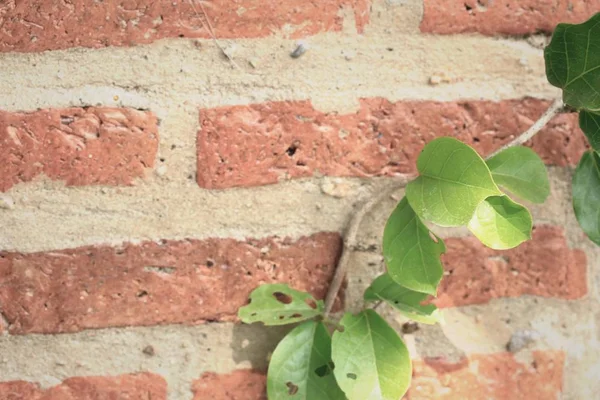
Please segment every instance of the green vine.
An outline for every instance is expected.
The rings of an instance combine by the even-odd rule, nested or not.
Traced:
[[[579,112],[580,125],[592,148],[583,155],[573,177],[573,203],[575,214],[583,230],[594,243],[600,244],[600,93],[600,13],[583,24],[559,24],[545,52],[546,72],[549,82],[563,90],[563,100],[554,103],[533,127],[485,161],[469,146],[451,137],[441,137],[427,144],[417,159],[418,176],[406,185],[406,194],[389,217],[383,234],[383,251],[387,272],[374,280],[364,293],[365,303],[384,302],[405,316],[423,324],[434,324],[442,319],[435,305],[426,303],[430,296],[435,296],[444,271],[439,256],[446,251],[443,240],[432,233],[424,222],[444,227],[466,226],[485,246],[500,250],[513,248],[531,238],[532,218],[528,209],[514,200],[508,193],[532,203],[543,203],[550,193],[547,171],[541,159],[530,148],[519,146],[537,133],[555,115],[566,108]],[[346,312],[339,323],[332,322],[332,336],[326,325],[331,307],[343,280],[349,251],[356,234],[358,224],[364,215],[379,200],[373,199],[358,212],[346,235],[344,251],[325,303],[282,284],[261,285],[250,295],[250,303],[239,310],[239,318],[246,323],[261,322],[267,325],[281,325],[301,322],[279,343],[272,356],[268,371],[267,388],[269,400],[366,400],[398,400],[409,388],[412,372],[411,360],[405,344],[395,330],[373,309],[366,309],[355,315]]]

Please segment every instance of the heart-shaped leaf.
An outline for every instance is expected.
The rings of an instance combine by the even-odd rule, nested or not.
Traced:
[[[441,226],[460,226],[468,223],[480,202],[488,197],[501,194],[493,180],[486,164],[480,156],[469,146],[453,138],[443,137],[434,140],[425,146],[417,161],[417,167],[421,176],[408,184],[406,190],[406,195],[410,204],[416,213],[423,219]]]
[[[559,24],[554,31],[551,42],[545,49],[546,73],[548,79],[551,84],[563,89],[563,99],[564,103],[578,110],[600,111],[600,12],[587,21],[581,24]]]
[[[579,120],[580,126],[587,138],[591,146],[595,151],[600,152],[600,112],[594,112],[582,110],[579,115]]]
[[[405,196],[397,206],[387,221],[383,237],[383,253],[390,277],[399,284],[414,291],[436,295],[437,287],[443,275],[443,269],[440,259],[440,255],[445,252],[445,246],[442,240],[434,236],[415,213]]]
[[[544,203],[550,192],[550,186],[546,168],[542,160],[534,151],[527,147],[521,146],[511,147],[501,152],[487,161],[488,166],[496,183],[513,193],[525,199],[535,203]]]
[[[600,245],[600,156],[595,151],[589,151],[584,154],[577,167],[573,177],[572,188],[573,204],[576,217],[582,229],[593,242]]]
[[[250,304],[239,309],[238,314],[239,318],[245,323],[263,322],[267,326],[291,324],[315,317],[323,313],[323,302],[315,300],[310,294],[292,289],[288,286],[284,284],[266,284],[260,286],[250,294]]]
[[[409,386],[412,373],[412,366],[408,351],[404,343],[395,331],[374,310],[366,310],[355,316],[349,313],[345,314],[340,323],[344,328],[343,332],[337,331],[333,334],[332,347],[332,355],[335,366],[334,373],[337,381],[349,400],[397,400],[404,395]]]
[[[532,224],[532,218],[530,212],[523,206],[514,202],[507,196],[493,196],[488,198],[480,204],[468,225],[469,230],[485,245],[493,249],[501,250],[513,248],[531,238]]]
[[[384,301],[389,304],[405,316],[418,322],[426,324],[434,324],[442,320],[442,315],[435,305],[431,304],[425,305],[420,305],[429,295],[413,291],[399,285],[387,274],[383,274],[373,281],[370,287],[364,292],[364,301]]]
[[[307,321],[298,326],[288,333],[278,345],[272,355],[269,366],[267,380],[267,391],[269,400],[311,400],[315,399],[332,400],[345,400],[345,396],[337,384],[333,372],[333,364],[331,360],[331,339],[327,330],[321,322]]]

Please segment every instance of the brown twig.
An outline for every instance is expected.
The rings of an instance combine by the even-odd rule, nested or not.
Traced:
[[[565,106],[561,98],[555,100],[538,120],[527,130],[515,138],[510,142],[500,148],[489,155],[488,155],[487,159],[491,158],[510,147],[521,145],[529,140],[542,130],[548,123],[554,117],[565,110]]]
[[[350,254],[356,243],[356,237],[360,226],[365,215],[384,199],[407,184],[414,177],[403,177],[400,181],[396,182],[378,195],[372,197],[362,205],[352,217],[345,233],[342,254],[338,263],[326,297],[325,306],[325,316],[327,317],[330,313],[338,293],[342,285],[348,269]],[[507,148],[523,144],[541,131],[548,122],[555,116],[565,110],[562,99],[556,99],[544,113],[529,129],[518,136],[510,142],[488,156],[486,159],[491,158]]]
[[[215,35],[214,30],[202,3],[202,0],[198,4],[202,13],[204,22],[206,23],[207,29],[212,39],[217,47],[221,52],[231,63],[234,67],[241,70],[241,69],[229,54],[225,50],[220,44]],[[200,15],[197,10],[194,4],[195,0],[189,0],[191,6],[196,15],[200,18]]]

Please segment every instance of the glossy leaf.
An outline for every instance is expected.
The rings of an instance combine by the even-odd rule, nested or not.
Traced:
[[[383,237],[383,255],[391,278],[399,284],[414,291],[436,295],[437,287],[443,275],[443,269],[440,259],[440,255],[445,252],[445,246],[442,240],[434,236],[422,222],[410,206],[407,199],[403,198],[387,221]]]
[[[346,313],[340,323],[344,328],[343,332],[337,331],[333,334],[332,347],[332,355],[335,366],[334,373],[337,381],[349,400],[398,400],[408,389],[412,373],[412,366],[408,351],[404,343],[395,331],[374,310],[366,310],[357,315]]]
[[[531,238],[532,224],[532,218],[530,212],[523,206],[514,202],[507,196],[491,196],[479,205],[473,217],[468,225],[469,230],[485,245],[493,249],[501,250],[513,248]]]
[[[417,161],[417,167],[421,176],[408,184],[406,190],[406,195],[411,206],[421,218],[441,226],[460,226],[468,223],[480,202],[490,196],[502,194],[492,179],[491,174],[485,162],[471,147],[453,138],[443,137],[434,140],[424,147]]]
[[[587,138],[591,146],[595,151],[600,152],[600,112],[594,112],[582,110],[579,115],[579,120],[580,126]]]
[[[546,72],[549,82],[553,85],[563,89],[563,101],[570,106],[580,110],[600,111],[600,12],[587,21],[581,24],[559,24],[554,31],[551,42],[545,49]]]
[[[578,165],[573,178],[572,187],[573,203],[575,214],[579,223],[583,230],[592,241],[600,246],[600,157],[597,152],[589,151],[584,154]]]
[[[550,193],[550,186],[546,168],[542,160],[534,151],[527,147],[519,146],[511,147],[501,152],[487,161],[488,166],[496,183],[518,196],[535,203],[543,203]]]
[[[239,309],[238,314],[239,318],[245,323],[263,322],[266,325],[282,325],[294,323],[309,319],[322,314],[323,310],[323,302],[315,300],[310,294],[292,289],[288,286],[283,284],[266,284],[260,286],[251,293],[250,298],[250,304]]]
[[[333,364],[331,360],[331,338],[326,328],[321,322],[307,321],[298,326],[286,335],[276,348],[270,360],[267,379],[267,390],[269,400],[311,400],[315,399],[332,400],[344,400],[345,396],[337,384],[333,372]]]
[[[435,305],[431,304],[425,305],[420,305],[429,295],[413,291],[399,285],[387,274],[383,274],[373,281],[370,287],[364,292],[364,301],[384,301],[389,304],[405,316],[413,320],[426,324],[434,324],[441,321],[442,317],[440,312]]]

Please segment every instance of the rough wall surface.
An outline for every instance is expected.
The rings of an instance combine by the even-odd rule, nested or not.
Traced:
[[[579,21],[600,10],[600,1],[525,1],[352,0],[287,2],[265,0],[207,1],[25,1],[0,4],[0,400],[143,399],[263,400],[268,356],[287,329],[240,325],[235,312],[252,289],[263,282],[285,282],[323,298],[341,251],[342,231],[360,203],[404,174],[414,174],[414,161],[425,143],[439,136],[456,136],[486,155],[531,125],[558,92],[545,81],[541,44],[558,21]],[[403,335],[414,360],[414,381],[406,399],[480,400],[533,398],[575,400],[600,398],[600,253],[579,230],[570,207],[570,176],[586,146],[573,115],[560,115],[530,143],[550,168],[552,195],[544,205],[532,207],[536,228],[532,241],[508,253],[488,250],[461,230],[440,231],[447,239],[446,272],[437,301],[445,316],[445,324],[403,329],[405,321],[383,306],[380,310]],[[340,306],[352,311],[362,307],[362,290],[383,270],[380,241],[385,220],[402,194],[401,190],[365,217]],[[298,58],[289,57],[301,39],[307,51]]]

